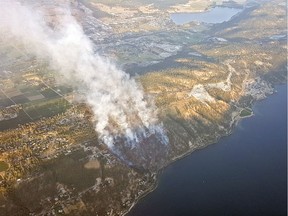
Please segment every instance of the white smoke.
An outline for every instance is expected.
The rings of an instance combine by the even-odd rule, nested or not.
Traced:
[[[115,67],[109,60],[105,59],[94,53],[93,49],[93,45],[89,38],[85,35],[81,26],[71,14],[70,10],[66,8],[58,8],[61,12],[61,16],[57,17],[57,24],[53,29],[48,25],[44,15],[38,11],[20,3],[14,0],[0,2],[0,37],[4,35],[6,39],[11,43],[21,41],[28,51],[40,58],[47,60],[52,68],[66,78],[65,80],[76,85],[79,91],[83,92],[85,98],[94,113],[95,119],[95,129],[98,133],[100,138],[112,149],[116,137],[124,137],[126,141],[133,145],[151,134],[156,134],[160,142],[167,144],[168,140],[163,131],[161,124],[158,123],[154,105],[146,102],[142,89],[129,75]]]

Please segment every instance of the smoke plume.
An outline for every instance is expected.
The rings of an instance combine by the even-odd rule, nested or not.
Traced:
[[[64,8],[58,8],[61,14],[57,19],[57,25],[51,27],[42,13],[33,8],[13,0],[10,0],[5,2],[1,1],[0,12],[0,35],[5,35],[5,39],[11,43],[20,41],[26,48],[31,53],[39,58],[47,60],[52,68],[65,78],[68,83],[73,83],[79,91],[83,93],[86,101],[93,111],[95,119],[95,129],[99,135],[99,138],[113,150],[115,140],[120,138],[130,145],[131,147],[145,139],[149,135],[154,134],[160,143],[167,143],[168,140],[162,128],[157,119],[156,107],[152,103],[148,103],[141,88],[137,82],[127,74],[106,59],[94,53],[93,44],[84,32],[81,26],[72,15],[68,7]]]

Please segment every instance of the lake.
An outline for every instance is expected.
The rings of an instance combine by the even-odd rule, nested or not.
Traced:
[[[287,85],[281,85],[276,88],[278,92],[270,96],[266,99],[256,103],[253,108],[255,115],[249,118],[243,119],[235,129],[232,135],[221,139],[218,143],[193,153],[187,157],[173,163],[165,169],[160,177],[158,186],[156,190],[145,197],[135,206],[129,214],[129,216],[179,216],[188,216],[192,215],[199,216],[252,216],[256,215],[267,216],[287,216],[287,200],[286,196],[287,188],[287,93]]]
[[[210,23],[214,24],[219,23],[230,20],[232,16],[233,16],[240,12],[242,10],[240,9],[224,7],[215,7],[211,9],[211,10],[203,12],[191,13],[175,13],[171,14],[171,18],[174,23],[178,25],[180,25],[191,22],[192,21]]]

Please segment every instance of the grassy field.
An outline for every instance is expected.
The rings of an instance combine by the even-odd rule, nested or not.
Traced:
[[[71,106],[69,104],[65,99],[61,98],[56,98],[52,99],[48,99],[50,100],[44,99],[40,100],[33,102],[32,102],[25,104],[23,108],[29,115],[34,120],[38,119],[42,117],[49,117],[63,112],[68,108]]]
[[[240,114],[240,117],[243,117],[241,118],[251,116],[253,113],[254,112],[250,109],[248,108],[246,108],[242,110]]]

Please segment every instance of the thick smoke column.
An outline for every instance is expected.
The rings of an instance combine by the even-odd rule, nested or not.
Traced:
[[[69,9],[59,8],[61,15],[57,22],[57,27],[51,28],[46,22],[43,15],[27,6],[15,1],[1,2],[0,13],[0,35],[5,37],[8,41],[19,41],[24,44],[28,51],[43,59],[47,60],[52,68],[59,72],[69,82],[74,84],[78,90],[84,94],[86,101],[90,106],[93,111],[95,118],[95,129],[99,134],[100,138],[112,149],[115,139],[120,137],[132,145],[144,139],[150,134],[155,134],[158,140],[164,143],[169,142],[156,118],[155,106],[146,102],[141,88],[129,75],[118,69],[107,60],[94,53],[92,43],[84,33],[82,28],[70,13]]]

